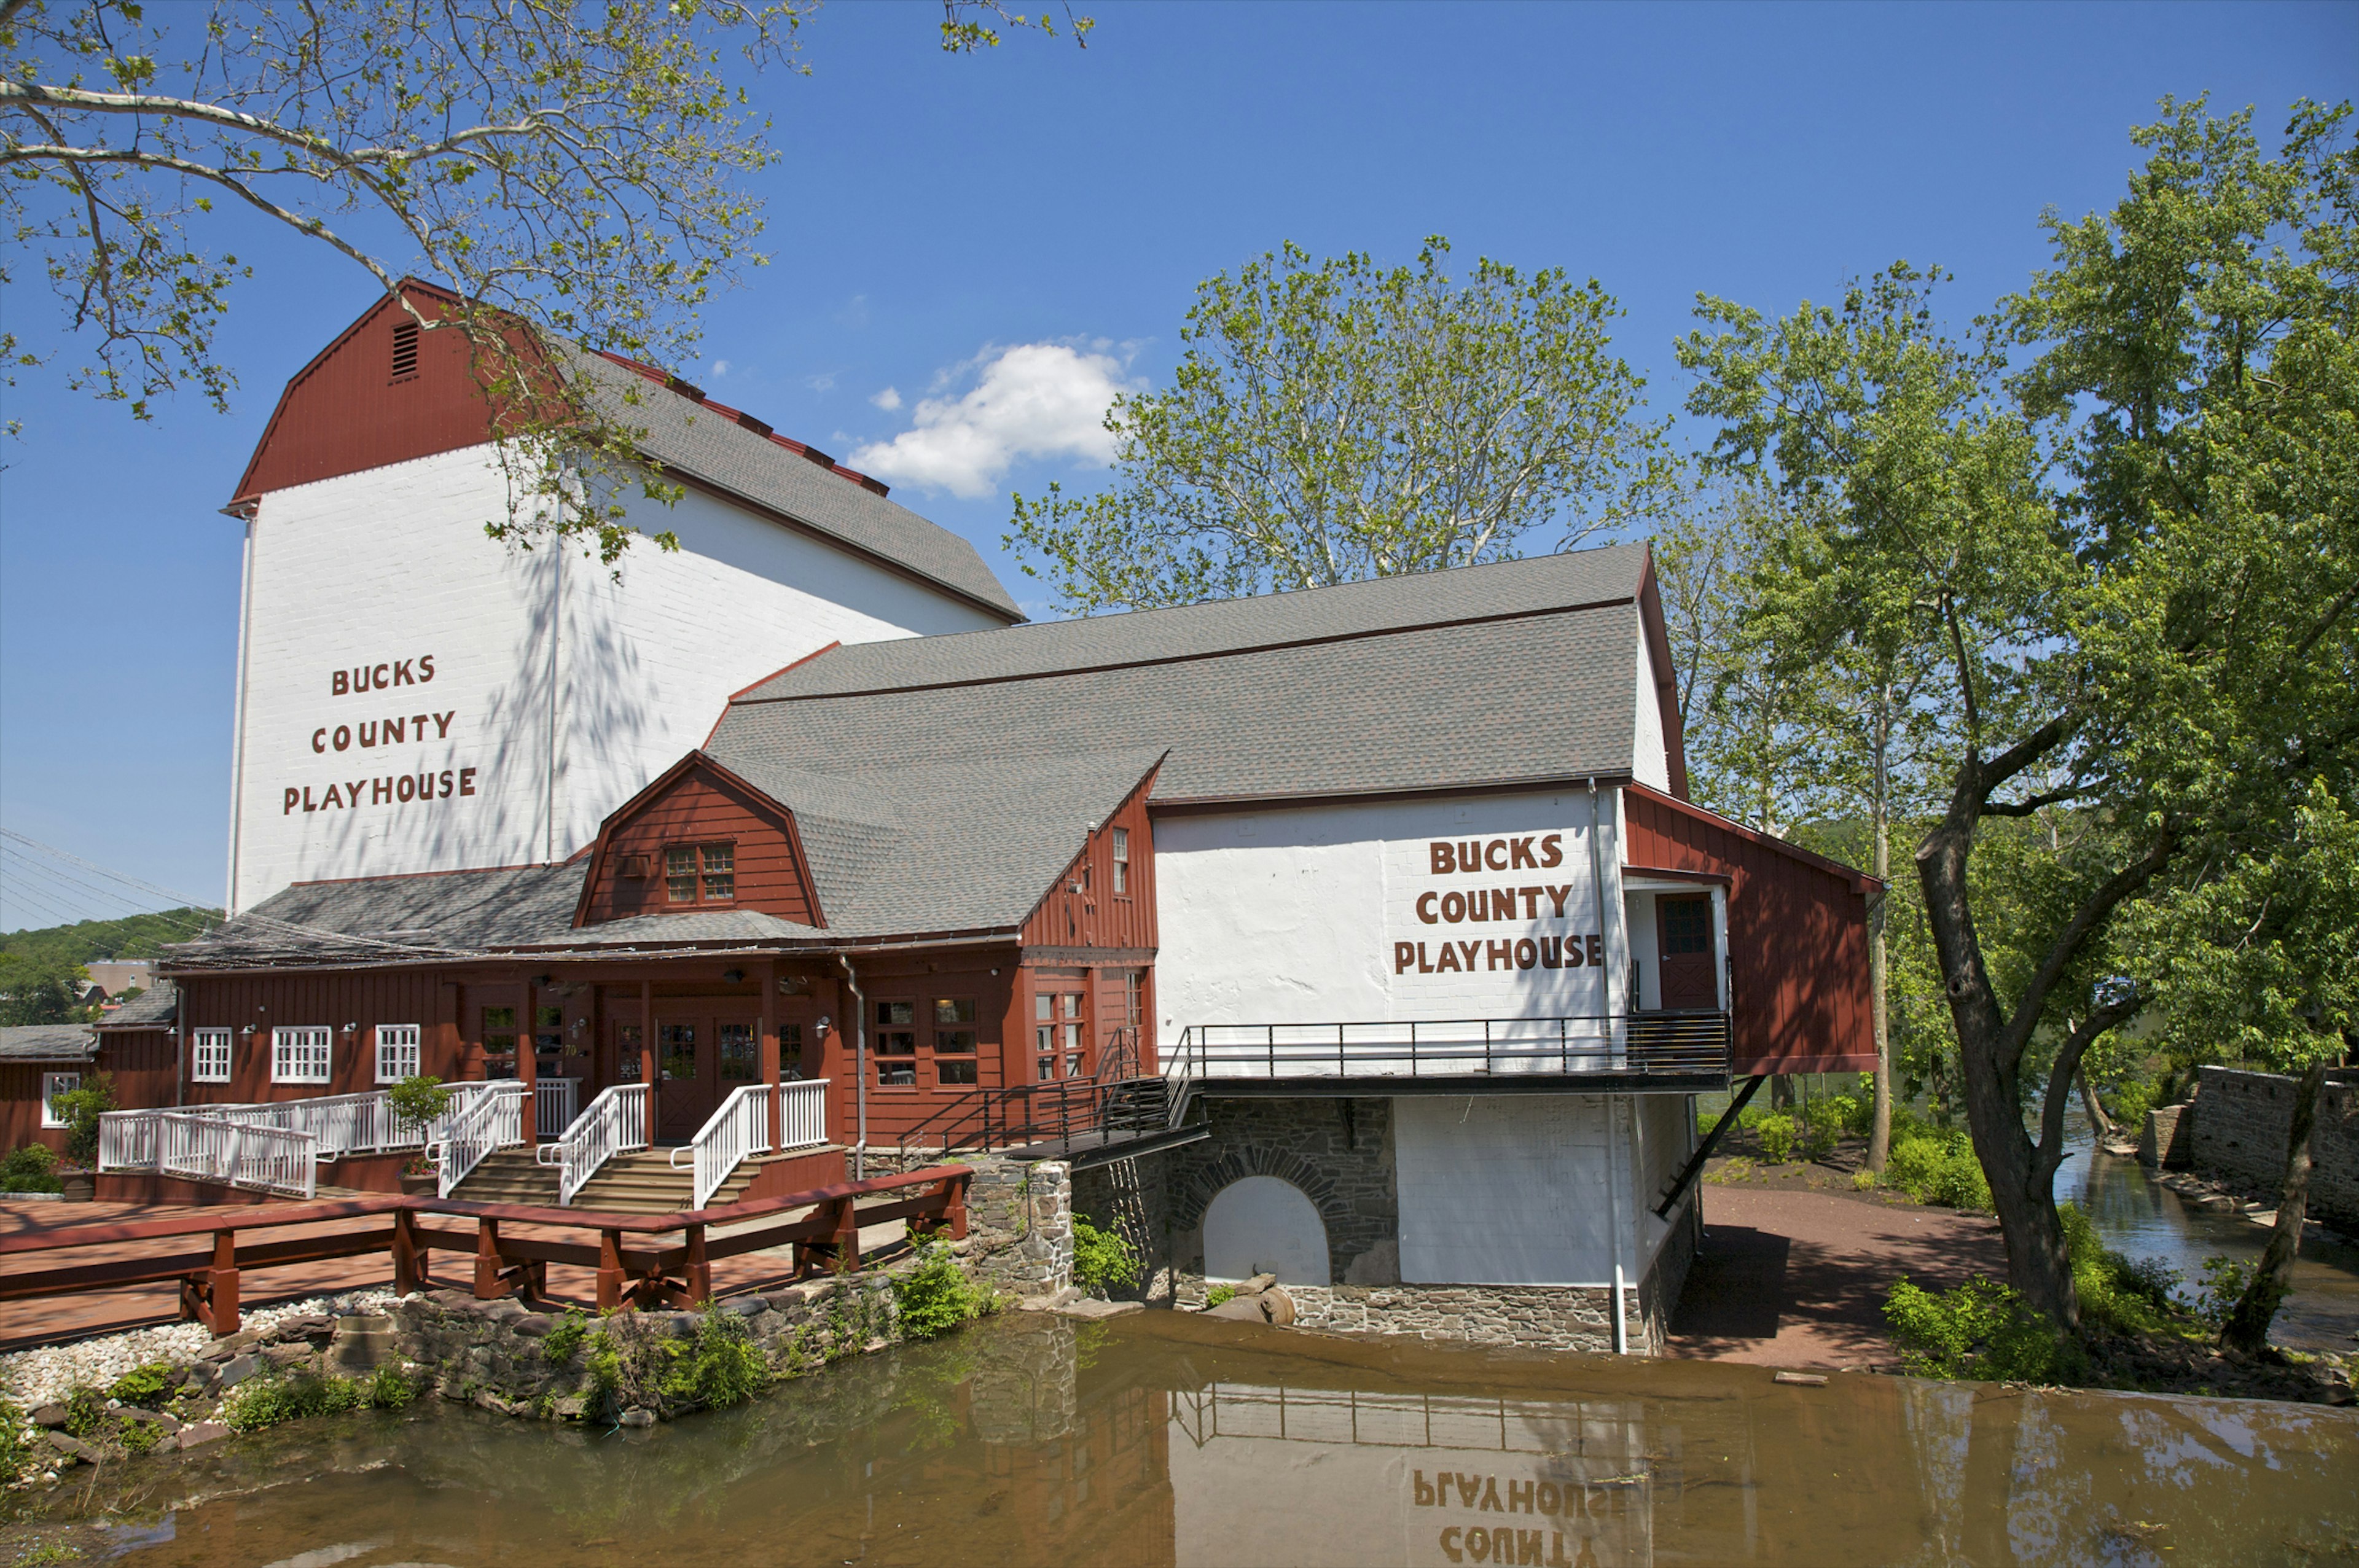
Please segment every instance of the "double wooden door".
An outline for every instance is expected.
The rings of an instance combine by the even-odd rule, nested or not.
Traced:
[[[677,1144],[690,1141],[735,1087],[762,1082],[759,1011],[742,1002],[700,1002],[692,999],[657,1005],[654,1042],[656,1141]],[[809,998],[783,998],[778,1021],[782,1080],[816,1075],[805,1054],[816,1022]],[[623,1022],[616,1026],[616,1057],[622,1081],[636,1081],[642,1034],[636,1024]]]

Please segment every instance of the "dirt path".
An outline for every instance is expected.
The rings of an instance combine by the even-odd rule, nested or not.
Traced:
[[[1838,1368],[1885,1365],[1894,1359],[1880,1314],[1885,1292],[1895,1275],[1904,1274],[1926,1288],[1951,1288],[1975,1272],[2004,1278],[2006,1258],[1995,1220],[1944,1209],[1905,1206],[1834,1193],[1708,1184],[1701,1189],[1706,1235],[1672,1320],[1669,1355],[1782,1367]]]

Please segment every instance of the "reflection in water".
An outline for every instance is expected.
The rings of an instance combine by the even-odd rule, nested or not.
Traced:
[[[1840,1374],[1822,1389],[1773,1386],[1765,1369],[1723,1365],[1512,1355],[1454,1347],[1341,1341],[1153,1313],[1092,1327],[1020,1315],[793,1382],[753,1406],[638,1433],[554,1430],[439,1404],[397,1416],[353,1416],[107,1470],[87,1482],[89,1507],[112,1519],[101,1552],[128,1564],[474,1564],[737,1563],[1483,1564],[1877,1563],[2173,1563],[2278,1561],[2359,1532],[2359,1413],[2261,1403],[2042,1392]],[[81,1488],[11,1505],[35,1513],[0,1532],[0,1563],[77,1509]]]

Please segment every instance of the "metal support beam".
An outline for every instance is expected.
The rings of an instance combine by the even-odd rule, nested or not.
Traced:
[[[1663,1198],[1654,1210],[1657,1217],[1667,1219],[1695,1181],[1724,1134],[1735,1126],[1739,1114],[1753,1096],[1767,1080],[1767,1075],[1756,1075],[1748,1078],[1718,1120],[1701,1141],[1687,1163],[1674,1179]]]

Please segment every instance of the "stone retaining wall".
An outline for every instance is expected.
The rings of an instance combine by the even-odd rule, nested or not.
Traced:
[[[1614,1338],[1611,1289],[1533,1286],[1387,1285],[1380,1286],[1282,1286],[1296,1306],[1296,1325],[1334,1332],[1413,1336],[1424,1339],[1611,1355]]]
[[[2263,1193],[2273,1193],[2283,1183],[2295,1083],[2289,1076],[2215,1066],[2202,1066],[2192,1108],[2191,1158],[2195,1172],[2223,1184]],[[2359,1235],[2359,1085],[2330,1080],[2321,1089],[2310,1146],[2313,1162],[2307,1203],[2310,1217],[2349,1234]]]
[[[2147,1112],[2136,1155],[2140,1162],[2151,1168],[2183,1171],[2192,1164],[2192,1138],[2194,1122],[2190,1103],[2154,1108]]]

